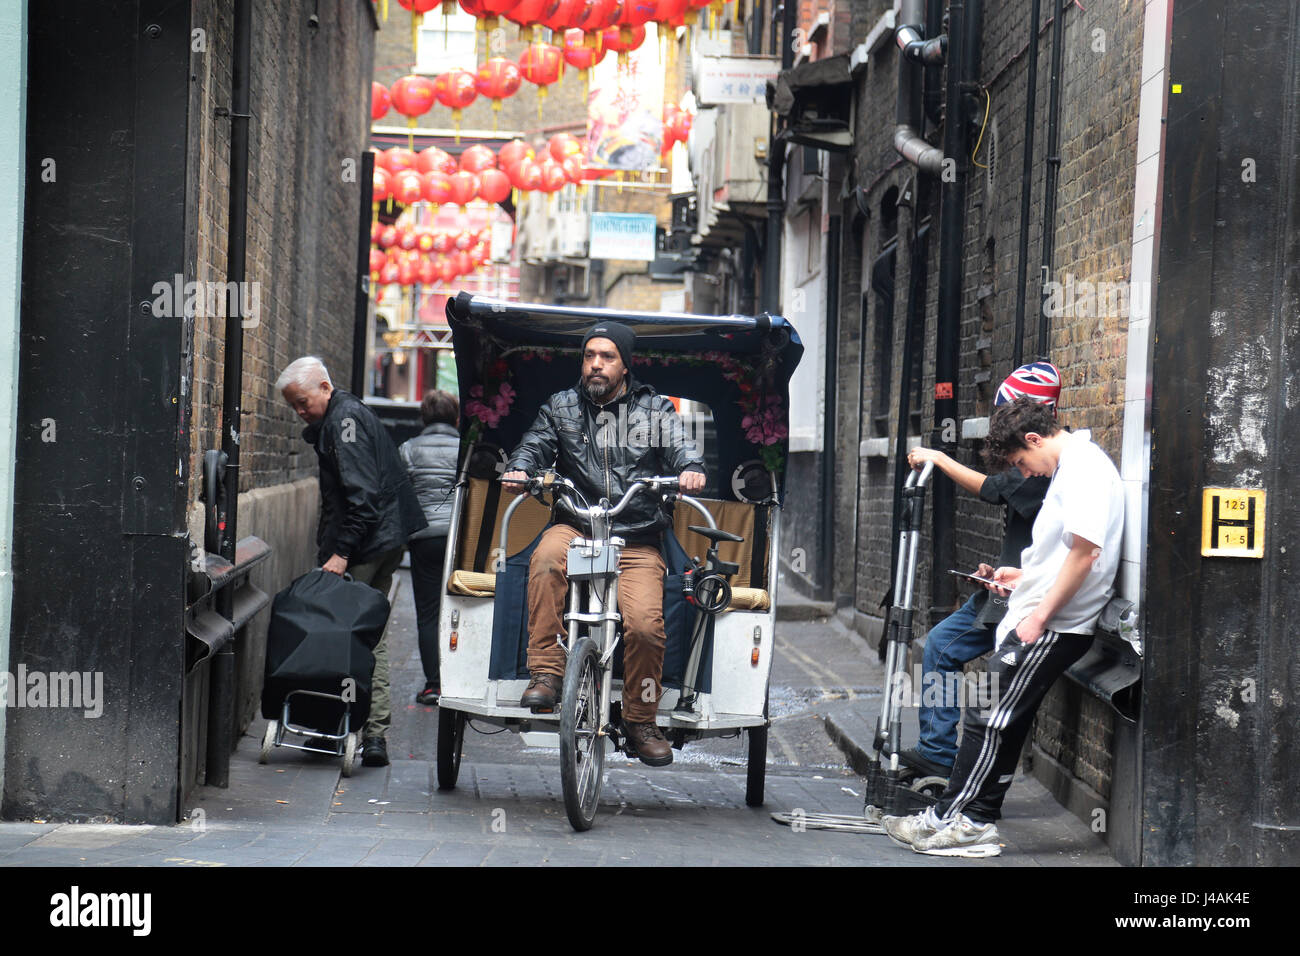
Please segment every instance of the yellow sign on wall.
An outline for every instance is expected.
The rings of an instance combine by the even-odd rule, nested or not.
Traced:
[[[1205,488],[1203,492],[1203,513],[1202,556],[1212,556],[1259,558],[1263,557],[1266,491],[1261,489]]]

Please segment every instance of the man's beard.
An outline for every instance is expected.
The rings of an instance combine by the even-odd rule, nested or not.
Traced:
[[[584,387],[588,395],[593,401],[600,402],[612,396],[620,383],[613,382],[607,376],[601,376],[596,379],[589,375],[584,377]]]

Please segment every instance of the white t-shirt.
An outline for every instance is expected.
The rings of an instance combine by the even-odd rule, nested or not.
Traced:
[[[1022,552],[1023,575],[1008,600],[1008,611],[997,629],[998,645],[1039,605],[1056,580],[1076,535],[1099,545],[1101,552],[1074,596],[1045,624],[1049,630],[1091,635],[1099,615],[1113,593],[1113,581],[1120,561],[1124,511],[1123,485],[1115,466],[1102,449],[1091,441],[1088,430],[1081,430],[1064,434],[1065,441],[1044,502],[1034,522],[1031,545]]]

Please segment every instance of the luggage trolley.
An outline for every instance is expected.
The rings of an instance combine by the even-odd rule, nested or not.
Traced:
[[[358,746],[357,728],[362,727],[369,715],[374,663],[373,651],[386,630],[390,609],[390,598],[396,594],[396,581],[388,597],[372,587],[353,581],[350,575],[340,576],[318,569],[303,575],[275,596],[269,627],[261,709],[268,721],[259,752],[259,763],[266,764],[273,749],[280,747],[343,758],[342,776],[351,776]],[[304,739],[302,743],[287,742],[286,733]]]

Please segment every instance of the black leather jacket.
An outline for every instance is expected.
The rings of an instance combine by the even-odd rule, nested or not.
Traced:
[[[331,396],[323,420],[304,429],[303,438],[315,447],[319,459],[320,503],[317,562],[322,564],[336,553],[348,559],[350,566],[360,565],[384,552],[403,547],[412,533],[428,526],[413,488],[392,441],[374,412],[352,394],[336,387]]]
[[[546,402],[512,454],[506,471],[520,471],[533,475],[552,467],[561,475],[572,480],[591,505],[604,497],[616,504],[634,479],[656,476],[675,476],[686,470],[704,473],[703,459],[686,434],[685,426],[670,401],[629,376],[627,392],[620,398],[600,407],[588,398],[581,385],[555,394]],[[655,540],[671,523],[671,515],[647,492],[634,497],[614,522],[613,532],[636,544]],[[554,518],[589,532],[571,513],[558,508]]]

